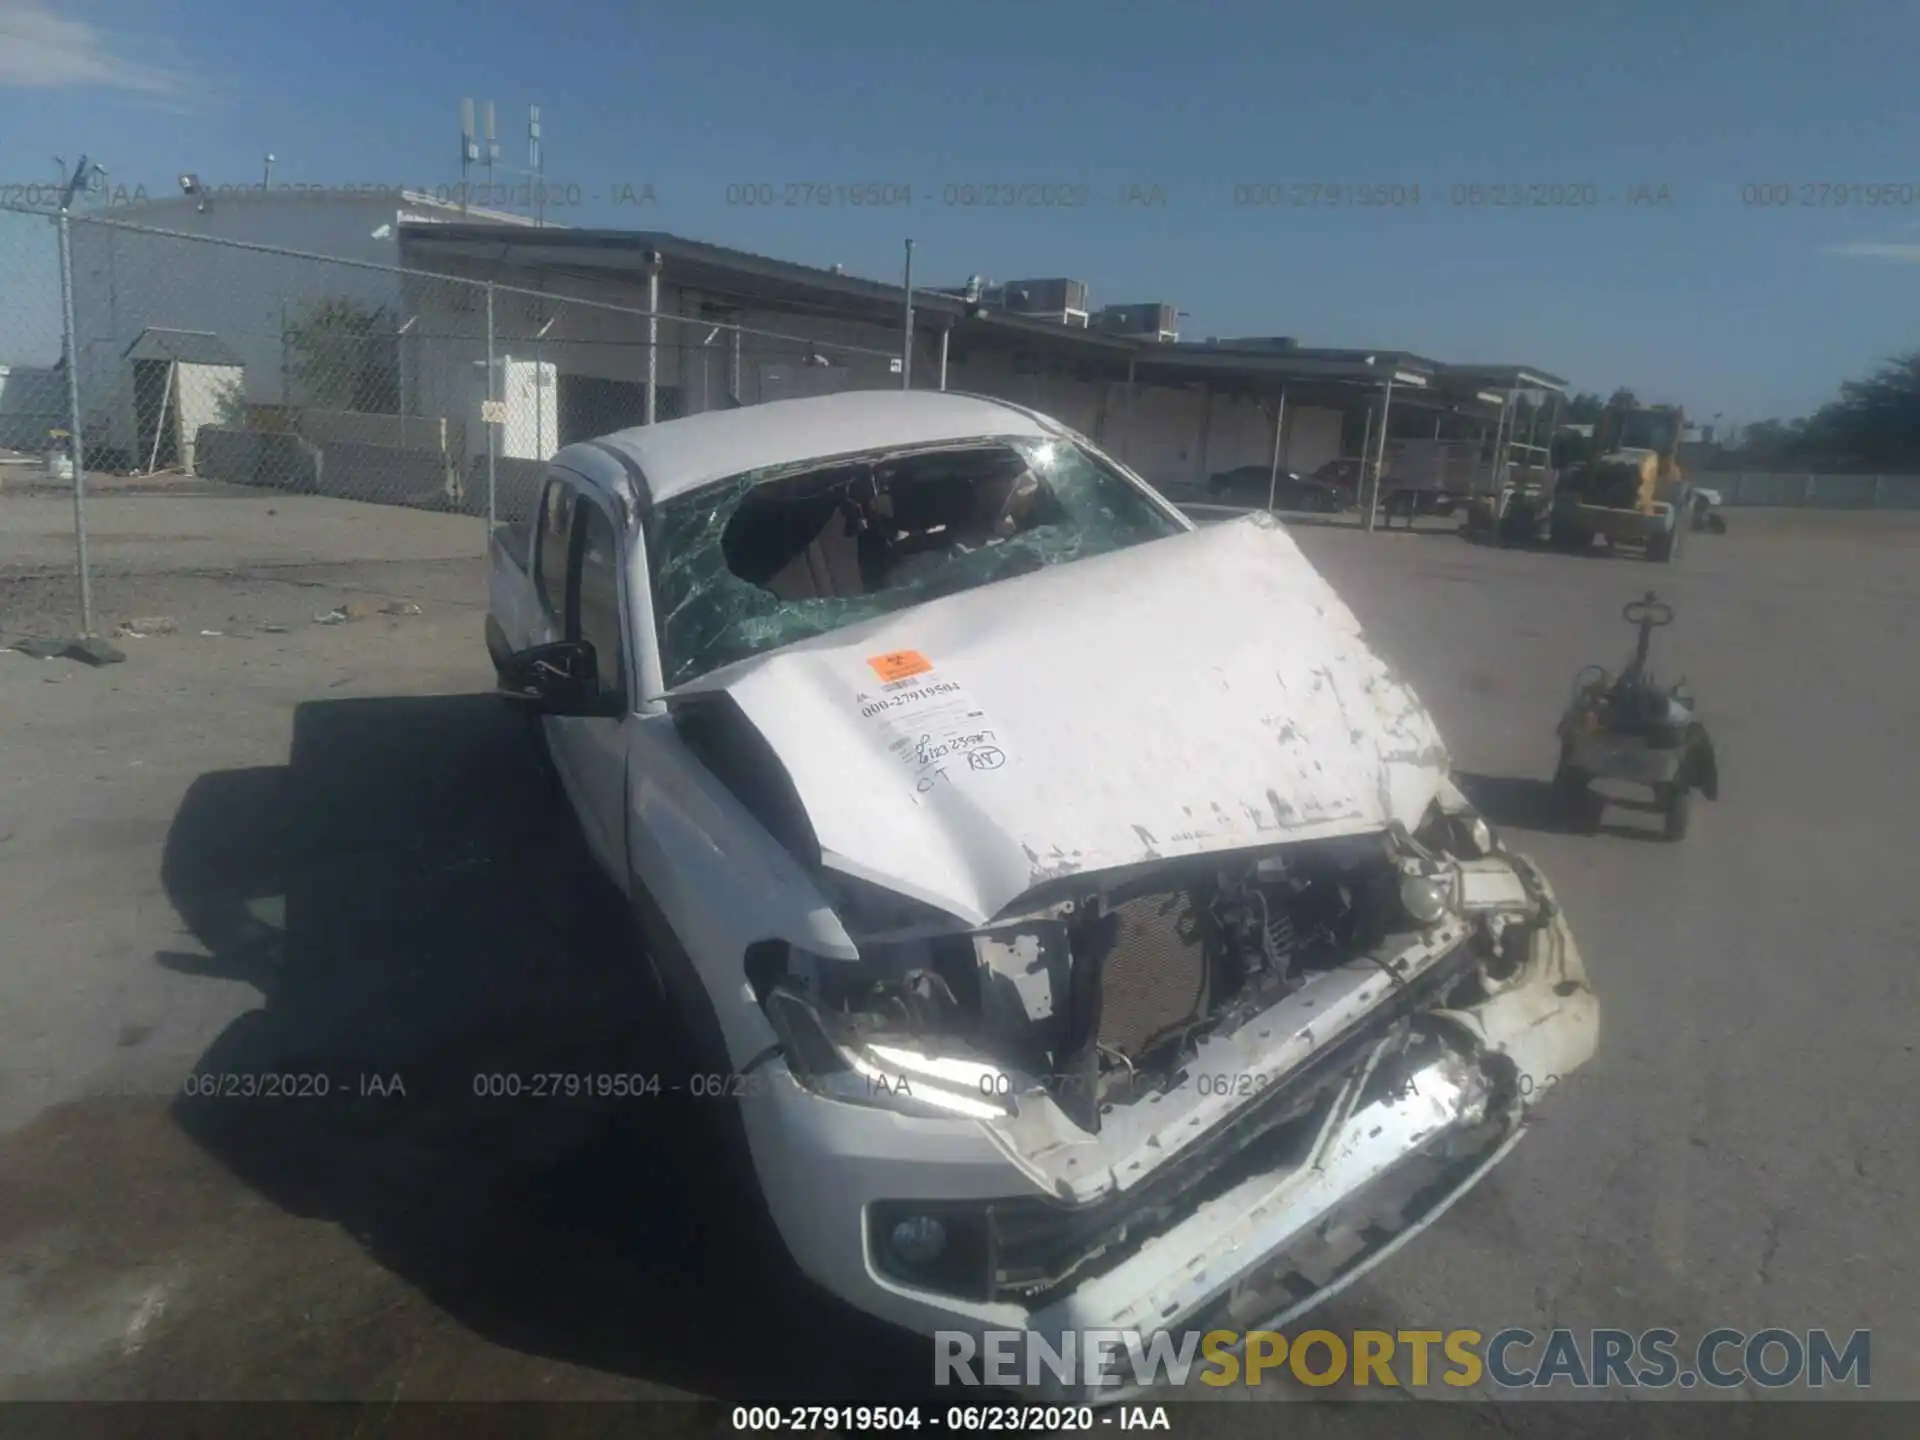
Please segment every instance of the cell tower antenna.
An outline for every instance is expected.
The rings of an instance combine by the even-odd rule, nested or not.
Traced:
[[[544,187],[543,180],[542,135],[539,105],[530,105],[528,128],[529,165],[534,185],[535,220],[536,226],[542,224],[544,215]]]
[[[495,103],[491,100],[485,101],[484,120],[485,162],[487,166],[488,188],[491,193],[494,177],[494,167],[499,158],[499,147],[497,141]]]
[[[462,213],[466,213],[469,170],[471,165],[478,160],[479,154],[475,136],[475,112],[473,99],[469,97],[461,100],[461,115],[460,206]]]

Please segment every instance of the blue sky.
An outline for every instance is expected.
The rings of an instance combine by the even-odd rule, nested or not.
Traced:
[[[856,0],[668,6],[588,0],[261,4],[253,0],[0,0],[0,185],[53,181],[53,155],[92,154],[122,183],[164,192],[183,168],[211,183],[258,182],[269,149],[276,183],[445,185],[458,179],[458,101],[465,94],[498,102],[503,159],[524,165],[526,105],[542,106],[549,184],[578,187],[566,223],[642,226],[893,279],[909,234],[924,283],[1069,275],[1089,281],[1095,303],[1165,299],[1184,309],[1183,335],[1292,334],[1308,344],[1403,348],[1444,359],[1529,362],[1602,392],[1618,385],[1737,421],[1808,410],[1885,356],[1920,345],[1920,112],[1913,72],[1920,9],[1887,3],[1636,3],[1581,8],[1503,3],[1067,3],[934,5]],[[728,201],[729,185],[911,185],[912,207],[750,207]],[[1236,185],[1418,185],[1419,203],[1367,208],[1236,205]],[[949,184],[1086,186],[1083,208],[1004,208],[947,204]],[[1456,204],[1456,186],[1593,185],[1598,204],[1563,209]],[[1905,187],[1905,204],[1863,206],[1847,186]],[[1743,186],[1789,186],[1783,208],[1745,203]],[[653,186],[652,207],[613,204],[620,185]],[[1629,205],[1665,185],[1668,204]]]

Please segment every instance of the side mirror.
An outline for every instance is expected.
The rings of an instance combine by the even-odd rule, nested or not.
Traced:
[[[598,662],[593,646],[585,640],[541,644],[509,655],[497,665],[498,691],[503,697],[541,714],[575,717],[616,716],[621,708],[619,696],[601,693],[598,682]]]

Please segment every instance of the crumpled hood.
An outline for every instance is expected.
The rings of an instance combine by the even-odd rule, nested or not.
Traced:
[[[1357,620],[1276,521],[1258,515],[981,587],[826,635],[711,673],[674,694],[726,691],[765,736],[790,774],[829,867],[924,901],[977,925],[1048,879],[1168,858],[1383,828],[1393,819],[1415,827],[1448,774],[1448,759],[1427,711],[1364,644]]]

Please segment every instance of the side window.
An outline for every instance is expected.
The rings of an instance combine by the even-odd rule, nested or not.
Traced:
[[[570,484],[557,478],[548,481],[542,506],[540,525],[535,540],[535,584],[549,617],[558,625],[566,617],[565,590],[568,573],[568,557],[576,492]]]
[[[575,507],[577,528],[575,589],[568,611],[568,638],[584,639],[593,645],[600,670],[601,692],[625,695],[624,640],[620,609],[620,554],[616,528],[600,506],[589,502]]]

